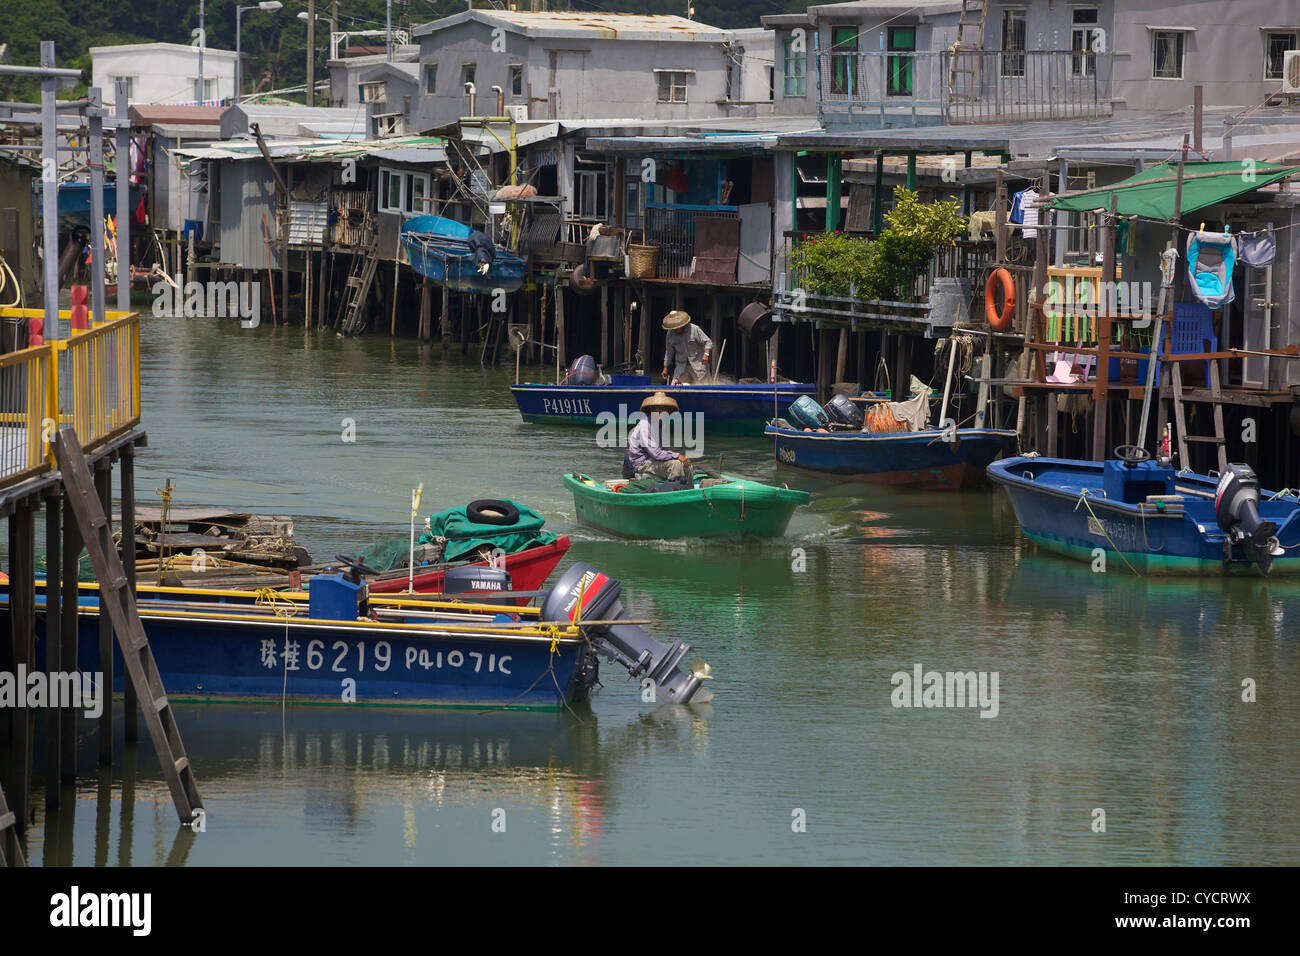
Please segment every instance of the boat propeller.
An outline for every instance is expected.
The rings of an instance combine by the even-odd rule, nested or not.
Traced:
[[[1252,469],[1245,465],[1229,464],[1220,478],[1215,495],[1215,515],[1220,528],[1225,531],[1233,542],[1240,543],[1249,558],[1256,563],[1263,575],[1269,573],[1273,559],[1285,553],[1276,536],[1277,526],[1275,522],[1261,520],[1258,510],[1260,491],[1258,479]]]
[[[699,690],[703,681],[711,678],[711,666],[700,660],[692,660],[687,674],[678,667],[691,648],[690,644],[680,641],[665,646],[637,624],[603,623],[585,627],[594,649],[608,660],[623,665],[634,678],[647,678],[654,683],[658,698],[670,702],[685,703],[693,700],[699,704],[713,698],[711,693]],[[608,622],[624,618],[627,614],[619,599],[622,585],[588,564],[578,562],[561,577],[542,604],[542,618],[548,621],[568,620],[579,624],[584,620]]]

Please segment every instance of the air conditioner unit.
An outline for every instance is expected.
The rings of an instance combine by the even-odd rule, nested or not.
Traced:
[[[517,123],[526,122],[528,119],[528,106],[525,104],[513,104],[506,106],[506,113]]]
[[[1288,94],[1300,94],[1300,50],[1290,50],[1284,52],[1282,86],[1282,92]]]

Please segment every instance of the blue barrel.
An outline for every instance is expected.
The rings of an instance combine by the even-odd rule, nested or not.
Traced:
[[[814,400],[809,396],[801,396],[790,405],[789,415],[799,427],[816,428],[826,428],[830,423],[830,419],[825,410]]]

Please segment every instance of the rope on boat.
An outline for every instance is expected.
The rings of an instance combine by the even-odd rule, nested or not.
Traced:
[[[1085,488],[1081,492],[1073,510],[1077,512],[1079,504],[1084,504],[1089,514],[1096,522],[1106,540],[1134,574],[1141,577],[1140,572],[1129,562],[1127,558],[1110,537],[1105,528],[1104,522],[1096,515],[1087,499],[1093,496],[1090,490]]]

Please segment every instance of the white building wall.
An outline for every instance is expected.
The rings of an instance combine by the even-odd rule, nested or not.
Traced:
[[[124,76],[132,78],[131,104],[181,104],[194,102],[198,72],[198,51],[182,44],[143,44],[131,46],[91,48],[92,64],[92,85],[101,88],[106,102],[112,102],[115,77]],[[211,81],[209,100],[227,99],[234,96],[236,56],[234,52],[209,48],[203,52],[203,72],[205,81]]]

